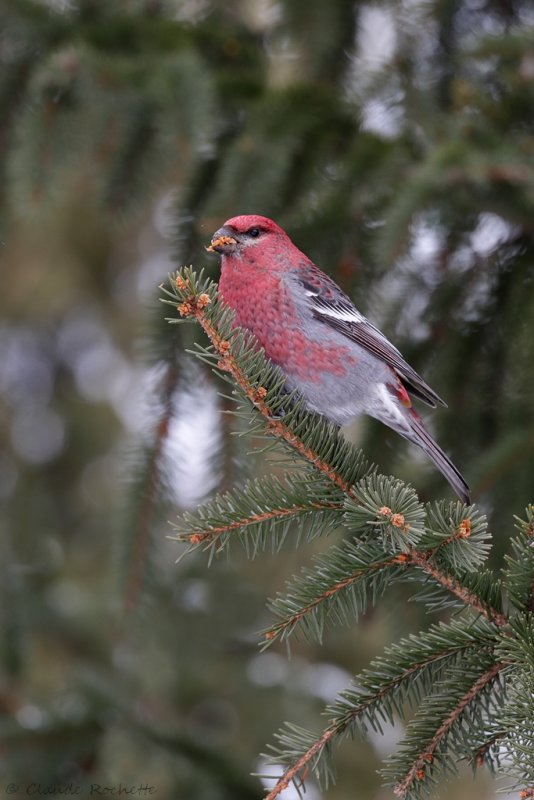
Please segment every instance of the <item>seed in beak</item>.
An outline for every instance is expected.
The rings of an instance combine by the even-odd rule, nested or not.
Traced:
[[[216,239],[212,241],[210,245],[205,249],[209,252],[216,252],[218,247],[223,247],[227,245],[238,244],[235,238],[228,236],[221,236]]]

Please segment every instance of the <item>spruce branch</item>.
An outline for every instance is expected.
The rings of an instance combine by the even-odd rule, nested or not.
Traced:
[[[359,535],[369,534],[378,539],[386,552],[404,552],[417,545],[425,531],[425,510],[413,488],[398,480],[382,475],[372,474],[362,479],[357,485],[358,502],[354,502],[350,496],[346,498],[345,505],[346,509],[345,522],[351,531]]]
[[[342,496],[335,486],[325,482],[321,475],[314,480],[299,474],[286,473],[282,478],[271,476],[249,481],[239,490],[216,495],[213,499],[199,507],[195,513],[185,513],[179,523],[172,526],[177,530],[176,539],[187,543],[194,547],[210,548],[214,552],[223,549],[234,534],[238,536],[250,557],[268,546],[275,552],[281,547],[290,525],[297,525],[296,544],[303,533],[307,541],[339,524],[343,508]]]
[[[485,763],[492,767],[494,766],[494,761],[491,752],[499,742],[501,740],[506,736],[507,731],[503,729],[496,731],[488,737],[486,741],[475,750],[472,757],[473,766],[478,768],[484,765]]]
[[[430,554],[413,549],[404,555],[406,562],[414,565],[431,577],[435,582],[459,599],[464,604],[470,606],[499,627],[507,626],[509,620],[505,614],[487,603],[475,592],[471,590],[462,582],[452,575],[445,572],[437,567],[432,561]]]
[[[440,501],[427,505],[424,533],[419,543],[419,549],[431,552],[433,557],[443,566],[457,570],[477,571],[487,558],[490,548],[490,537],[488,533],[486,517],[473,506],[468,507],[458,501],[448,502]]]
[[[258,513],[253,513],[248,517],[228,522],[225,524],[214,527],[208,531],[204,531],[197,533],[192,533],[180,534],[179,540],[184,541],[189,540],[192,544],[207,543],[211,543],[223,534],[265,523],[276,523],[312,510],[320,510],[324,508],[334,509],[339,507],[333,504],[327,505],[321,505],[318,503],[311,503],[308,507],[301,505],[297,505],[287,508],[280,508],[272,509]]]
[[[475,573],[468,571],[461,572],[449,569],[445,570],[440,571],[447,574],[451,573],[458,582],[468,593],[473,595],[478,603],[487,610],[493,609],[499,614],[503,614],[503,588],[502,581],[496,576],[492,570],[486,569]],[[429,578],[422,583],[420,571],[416,570],[412,572],[407,572],[406,579],[418,587],[412,598],[424,604],[428,610],[437,612],[448,609],[459,610],[465,607],[463,598],[457,593],[452,593],[447,581],[435,581]]]
[[[402,706],[406,700],[412,708],[420,705],[422,692],[430,692],[437,676],[436,665],[442,670],[451,660],[474,649],[483,650],[493,645],[495,640],[495,627],[482,618],[473,620],[471,614],[462,619],[434,624],[429,629],[418,634],[413,634],[386,648],[384,656],[376,658],[355,680],[355,688],[344,691],[337,702],[328,710],[339,719],[354,719],[354,712],[364,703],[373,700],[382,717],[392,722],[395,710],[403,719],[406,715]],[[408,681],[415,673],[418,677],[418,681]],[[375,725],[375,718],[369,716],[369,721]],[[381,702],[387,697],[388,703]]]
[[[449,711],[446,715],[430,740],[412,763],[409,769],[402,779],[395,784],[394,792],[397,797],[405,798],[417,782],[422,782],[427,776],[427,769],[435,763],[436,752],[446,737],[450,734],[451,730],[458,722],[470,704],[478,698],[480,694],[490,686],[499,674],[509,664],[505,662],[498,662],[492,664],[483,674],[478,676],[474,682]]]
[[[503,770],[513,778],[513,788],[517,790],[522,787],[534,786],[534,728],[532,722],[532,699],[534,695],[534,616],[528,609],[512,616],[508,630],[502,632],[496,651],[499,659],[509,661],[514,665],[508,682],[507,703],[495,722],[507,732],[502,741],[502,746],[506,753],[506,761],[503,765]]]
[[[383,476],[369,475],[369,469],[332,427],[319,419],[309,428],[310,415],[301,412],[299,397],[281,395],[284,379],[280,371],[268,364],[253,338],[234,326],[233,315],[217,298],[217,284],[185,268],[172,275],[164,302],[176,308],[183,319],[170,318],[169,323],[196,319],[212,342],[210,348],[199,347],[199,355],[221,371],[226,372],[256,409],[266,423],[267,431],[287,444],[340,490],[345,494],[345,523],[357,532],[379,531],[385,554],[402,550],[402,558],[395,562],[421,569],[439,586],[501,627],[507,624],[506,616],[476,592],[468,581],[460,581],[451,571],[444,554],[456,547],[456,555],[452,560],[458,562],[458,546],[473,538],[477,542],[479,561],[485,552],[485,523],[479,515],[459,504],[451,504],[449,508],[432,507],[427,516],[413,489]],[[342,578],[334,580],[331,587],[325,587],[304,605],[317,609],[322,599],[333,597],[356,580],[350,577],[354,569]],[[236,529],[243,529],[253,518],[246,515],[236,518],[231,517],[215,526],[222,529],[230,522],[238,523]],[[210,539],[208,526],[193,531],[193,545],[201,543],[203,532]],[[292,630],[295,626],[289,621],[279,630]],[[359,482],[346,478],[349,468]],[[426,549],[416,548],[421,540],[425,541]],[[307,614],[298,612],[298,620],[303,619]],[[280,517],[285,516],[280,506]]]
[[[485,559],[488,550],[485,519],[472,507],[468,508],[459,503],[429,505],[426,513],[414,492],[399,481],[391,481],[382,476],[370,476],[361,481],[357,487],[361,503],[355,503],[351,498],[347,498],[345,520],[349,527],[357,533],[371,532],[380,537],[386,550],[401,549],[398,562],[422,570],[440,587],[500,626],[507,625],[507,618],[500,610],[494,607],[483,594],[476,591],[476,580],[463,575],[461,580],[457,577],[459,566],[466,566],[466,554],[458,549],[467,550],[477,566]]]
[[[326,623],[350,624],[365,610],[369,596],[374,600],[394,582],[408,578],[420,581],[420,570],[424,571],[441,592],[445,590],[464,606],[469,606],[492,622],[505,626],[507,619],[491,601],[498,592],[485,586],[478,592],[478,577],[467,572],[460,581],[451,568],[466,560],[467,553],[460,559],[457,552],[448,560],[444,553],[461,541],[464,548],[471,535],[479,538],[473,546],[475,563],[486,552],[485,521],[474,509],[451,503],[453,513],[448,521],[448,529],[442,517],[443,530],[436,530],[430,510],[431,527],[425,527],[425,508],[418,502],[413,490],[401,483],[377,474],[365,478],[356,485],[357,494],[363,500],[359,505],[349,498],[345,502],[344,522],[357,537],[371,536],[369,540],[348,540],[315,559],[315,568],[303,572],[292,580],[285,592],[277,596],[269,607],[280,620],[264,632],[266,644],[280,638],[287,638],[298,629],[320,642]],[[427,549],[409,547],[410,541],[431,544]],[[438,552],[441,556],[441,563],[435,563]]]
[[[289,724],[279,735],[272,759],[289,765],[267,797],[272,800],[292,781],[302,785],[310,770],[327,780],[331,774],[329,755],[333,743],[346,732],[371,725],[380,731],[381,722],[403,714],[403,703],[420,704],[396,763],[396,792],[402,796],[418,792],[438,770],[450,767],[450,751],[479,763],[494,745],[475,728],[476,714],[488,713],[490,690],[497,676],[512,660],[494,649],[508,629],[508,618],[501,608],[501,584],[489,571],[479,571],[489,549],[485,518],[472,508],[457,502],[422,505],[413,489],[394,479],[376,474],[330,424],[306,412],[298,395],[284,394],[284,375],[269,363],[253,337],[235,326],[232,312],[217,300],[217,285],[184,268],[173,276],[164,301],[177,309],[182,319],[171,318],[169,322],[197,321],[209,338],[209,346],[196,345],[195,353],[233,386],[233,392],[253,405],[252,430],[266,432],[283,443],[303,460],[309,475],[286,473],[281,480],[273,477],[250,482],[238,490],[219,495],[182,519],[176,536],[194,547],[203,546],[217,553],[236,535],[252,556],[270,544],[274,551],[280,547],[292,522],[308,539],[334,525],[344,526],[351,535],[315,560],[313,568],[303,571],[270,606],[280,620],[264,633],[266,646],[299,630],[320,640],[326,623],[351,622],[396,579],[423,583],[428,605],[443,607],[442,593],[477,616],[468,613],[462,621],[430,628],[428,632],[390,649],[362,675],[356,689],[346,692],[330,710],[331,722],[319,736]],[[478,742],[466,742],[461,735],[464,725],[477,730]]]
[[[330,774],[327,750],[334,741],[357,726],[365,733],[367,724],[380,731],[381,719],[392,721],[395,710],[402,717],[402,703],[408,699],[412,706],[419,703],[421,691],[429,691],[443,669],[467,652],[488,648],[494,641],[494,627],[484,620],[467,619],[433,625],[429,630],[409,637],[386,649],[385,655],[372,661],[368,669],[355,678],[354,688],[344,691],[338,700],[325,711],[331,718],[330,723],[319,737],[288,724],[277,736],[280,748],[273,748],[270,757],[276,763],[292,761],[265,800],[274,800],[291,782],[302,783],[306,774],[313,772],[319,777]]]
[[[366,607],[369,595],[375,598],[384,591],[394,578],[402,573],[398,555],[385,555],[382,549],[372,544],[364,544],[348,540],[315,559],[316,565],[313,570],[306,570],[281,594],[270,604],[270,610],[281,619],[264,632],[265,644],[270,644],[275,640],[288,638],[299,625],[309,635],[321,642],[325,622],[338,621],[347,624],[356,620]]]
[[[278,639],[285,639],[300,627],[307,634],[320,642],[326,620],[330,623],[350,624],[365,610],[369,596],[375,599],[396,581],[405,580],[412,573],[411,580],[418,579],[421,570],[432,579],[440,590],[445,590],[464,606],[470,607],[490,622],[503,628],[508,622],[507,617],[487,600],[484,592],[479,593],[469,586],[470,573],[462,581],[435,565],[432,560],[436,549],[423,551],[412,548],[404,552],[388,554],[375,542],[347,541],[315,559],[316,565],[312,570],[305,570],[289,584],[288,588],[270,604],[271,611],[281,619],[264,632],[266,644]]]
[[[326,749],[331,746],[332,741],[344,732],[344,726],[333,724],[325,729],[322,734],[309,745],[304,751],[284,772],[275,785],[266,796],[264,800],[274,800],[293,783],[297,786],[302,786],[309,772],[316,772]],[[296,735],[300,734],[299,739],[306,745],[310,739],[308,731],[287,725],[288,734],[293,734],[290,741],[292,746]],[[287,749],[286,734],[282,731],[276,737],[285,750]],[[297,747],[301,743],[297,740]]]
[[[504,571],[505,580],[511,601],[514,607],[519,610],[534,611],[534,504],[526,508],[525,519],[516,518],[516,524],[519,534],[511,540],[512,553],[505,556],[506,567]]]

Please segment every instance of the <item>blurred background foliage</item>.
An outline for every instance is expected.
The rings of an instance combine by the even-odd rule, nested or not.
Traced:
[[[373,3],[342,0],[123,0],[0,0],[0,254],[4,279],[0,336],[1,515],[0,720],[3,783],[55,785],[115,785],[156,786],[158,798],[261,798],[259,753],[284,719],[321,728],[320,709],[394,636],[418,626],[420,610],[397,594],[353,629],[330,634],[323,648],[302,645],[288,662],[285,651],[257,652],[257,631],[268,622],[263,605],[310,554],[292,550],[248,564],[239,553],[209,569],[201,555],[175,563],[180,547],[167,539],[169,517],[270,466],[248,455],[250,441],[231,435],[240,429],[210,372],[184,354],[200,333],[191,326],[167,327],[156,288],[174,266],[191,263],[217,276],[218,263],[203,250],[215,228],[237,212],[273,216],[314,260],[330,273],[449,403],[429,424],[474,488],[474,498],[489,516],[496,564],[501,561],[516,515],[532,500],[534,464],[534,13],[531,0],[405,0]],[[386,471],[413,482],[424,500],[450,494],[440,475],[392,432],[362,419],[348,433]],[[338,759],[340,780],[327,797],[385,798],[374,771],[397,734],[388,730],[382,740],[344,746]],[[472,797],[473,785],[466,777],[453,785],[450,797]],[[491,783],[481,777],[477,796],[492,796]],[[311,785],[309,800],[323,796]]]

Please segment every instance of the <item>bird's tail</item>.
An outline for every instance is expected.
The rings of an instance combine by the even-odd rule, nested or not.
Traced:
[[[398,430],[405,438],[421,447],[429,456],[463,502],[470,505],[470,488],[459,471],[448,457],[438,445],[426,429],[419,415],[411,408],[407,410],[407,416],[410,428],[410,433]]]

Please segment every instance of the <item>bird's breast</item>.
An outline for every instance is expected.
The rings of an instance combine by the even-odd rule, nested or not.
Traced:
[[[223,268],[219,285],[220,294],[228,306],[234,310],[236,324],[252,333],[264,349],[268,358],[283,369],[287,374],[300,380],[315,383],[321,382],[327,376],[344,377],[357,360],[350,344],[344,345],[340,336],[333,336],[325,326],[309,317],[305,319],[293,300],[290,290],[279,276],[271,274],[253,274],[241,269],[231,269]]]

